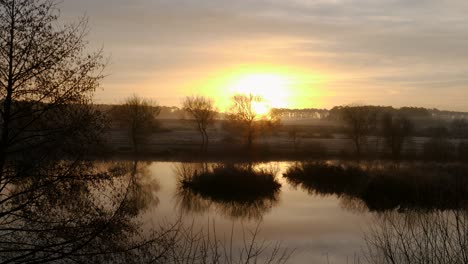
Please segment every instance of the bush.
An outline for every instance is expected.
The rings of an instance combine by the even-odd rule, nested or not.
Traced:
[[[468,207],[468,167],[461,165],[443,165],[433,164],[406,166],[399,167],[392,164],[374,168],[352,165],[335,165],[322,162],[300,164],[292,167],[284,175],[291,184],[305,188],[309,193],[323,195],[336,195],[340,197],[350,197],[358,199],[365,203],[368,209],[372,211],[383,211],[397,209],[404,210],[408,209],[443,210],[464,208]]]
[[[239,218],[254,218],[259,219],[278,202],[278,197],[281,187],[281,185],[276,178],[275,173],[264,169],[254,169],[253,165],[224,164],[210,165],[201,165],[201,166],[189,168],[185,164],[178,168],[179,176],[179,194],[178,192],[179,203],[182,209],[195,212],[202,212],[210,208],[212,203],[221,211],[230,217]]]
[[[366,185],[366,182],[368,177],[365,172],[356,166],[352,166],[332,165],[325,162],[313,162],[309,163],[301,163],[290,168],[284,176],[293,186],[301,186],[306,189],[309,193],[324,195],[336,195],[340,196],[346,194],[358,194],[361,187]]]
[[[258,198],[269,197],[273,197],[280,189],[281,185],[273,174],[264,170],[253,170],[250,166],[234,165],[223,165],[216,165],[212,168],[206,171],[200,171],[195,173],[188,179],[182,179],[182,188],[190,190],[204,197],[214,201],[227,202],[235,201],[243,203],[253,201]]]

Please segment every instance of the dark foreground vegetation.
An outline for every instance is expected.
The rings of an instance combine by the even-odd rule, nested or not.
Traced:
[[[404,214],[393,212],[386,212],[375,216],[365,239],[367,244],[365,258],[367,263],[396,264],[420,264],[424,263],[451,264],[461,264],[468,263],[468,211],[466,210],[453,210],[444,212],[438,211],[422,213],[418,212],[408,212]]]
[[[468,166],[457,164],[437,164],[433,163],[405,164],[380,163],[376,164],[368,163],[361,164],[345,163],[337,164],[324,162],[305,162],[291,167],[284,175],[291,184],[302,187],[310,193],[318,195],[336,195],[340,197],[356,199],[364,204],[369,211],[384,211],[396,209],[400,211],[415,210],[452,210],[468,208]]]

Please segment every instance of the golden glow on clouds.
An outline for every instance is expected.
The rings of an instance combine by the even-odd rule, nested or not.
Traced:
[[[287,101],[289,96],[288,91],[290,90],[288,77],[274,74],[250,74],[252,75],[247,75],[234,82],[228,89],[229,93],[234,94],[241,94],[250,95],[250,94],[261,97],[262,101],[260,102],[255,102],[253,105],[255,112],[261,115],[267,114],[271,108],[285,108],[289,105]]]
[[[191,1],[153,1],[149,0],[129,1],[113,1],[114,7],[110,13],[107,1],[84,0],[70,1],[63,2],[64,19],[76,21],[88,10],[90,18],[90,43],[96,50],[104,46],[105,55],[111,57],[102,88],[96,96],[99,103],[120,103],[127,97],[135,93],[158,101],[162,105],[179,106],[185,95],[205,95],[217,100],[217,106],[224,111],[231,95],[229,87],[246,76],[264,74],[284,77],[288,80],[287,105],[293,108],[316,107],[332,107],[356,102],[381,105],[435,107],[467,111],[468,83],[465,76],[468,69],[468,27],[467,0],[431,1],[307,0],[269,1],[259,0],[243,1],[221,0]]]
[[[265,114],[272,108],[293,108],[320,107],[324,104],[322,97],[326,95],[323,90],[323,86],[327,79],[325,75],[316,73],[314,74],[290,67],[277,67],[269,65],[257,65],[255,66],[241,66],[234,68],[226,69],[218,72],[214,72],[209,78],[198,81],[190,85],[190,89],[185,92],[189,94],[198,94],[210,97],[214,99],[218,108],[222,111],[228,110],[231,103],[231,97],[237,94],[254,95],[262,97],[263,101],[254,104],[255,111],[260,114]]]

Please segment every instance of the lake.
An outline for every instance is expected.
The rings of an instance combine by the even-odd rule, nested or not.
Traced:
[[[364,262],[364,251],[366,247],[364,236],[375,223],[375,218],[390,212],[404,215],[410,211],[422,215],[433,211],[458,210],[466,204],[448,208],[420,194],[426,195],[432,183],[417,184],[414,186],[425,186],[421,192],[410,189],[400,182],[398,186],[402,193],[389,194],[381,193],[382,197],[376,198],[375,190],[379,190],[379,185],[372,180],[364,179],[371,190],[357,191],[347,186],[355,183],[341,182],[334,178],[324,187],[324,182],[319,182],[315,185],[306,185],[284,177],[289,169],[299,165],[294,162],[272,162],[243,165],[257,171],[262,171],[273,174],[280,187],[272,193],[256,196],[255,187],[247,187],[248,183],[243,188],[247,188],[245,192],[249,193],[249,188],[254,190],[251,197],[235,197],[230,194],[232,188],[236,188],[232,182],[225,186],[216,182],[205,196],[206,189],[196,189],[191,184],[187,189],[183,187],[183,174],[201,174],[200,171],[221,167],[226,170],[229,166],[211,163],[149,162],[138,162],[139,176],[143,183],[148,183],[147,191],[155,197],[154,202],[143,215],[144,222],[150,226],[156,226],[163,221],[175,221],[181,216],[186,224],[202,228],[215,229],[218,237],[229,237],[233,230],[234,241],[241,242],[243,238],[243,231],[254,230],[256,226],[260,225],[259,240],[271,243],[281,242],[282,246],[295,251],[288,263],[351,263]],[[412,165],[403,166],[401,174],[417,171]],[[382,171],[382,162],[372,166],[366,165],[374,170]],[[457,201],[465,199],[466,193],[462,188],[463,197],[457,196],[453,199]],[[445,201],[451,200],[442,191],[439,196]],[[376,207],[374,202],[366,201],[368,197],[383,204]],[[418,174],[426,174],[424,170],[438,171],[425,167]],[[327,162],[340,168],[340,162]],[[417,197],[407,196],[413,193],[418,193]],[[440,171],[451,171],[444,166]],[[465,176],[461,186],[466,187]],[[346,174],[354,170],[343,170]],[[347,175],[345,179],[355,179]],[[386,182],[386,186],[396,186]],[[360,182],[364,176],[359,176]],[[439,186],[437,181],[433,186]],[[433,193],[428,194],[433,197]]]

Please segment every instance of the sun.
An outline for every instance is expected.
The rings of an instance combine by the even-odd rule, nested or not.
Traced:
[[[270,111],[272,107],[267,103],[265,102],[255,102],[252,104],[252,108],[255,113],[262,116],[265,115],[267,115]]]
[[[250,95],[250,94],[261,97],[262,101],[253,103],[252,107],[257,114],[262,115],[267,115],[272,108],[284,108],[288,107],[288,90],[290,82],[289,77],[276,74],[261,73],[263,74],[251,74],[243,76],[233,82],[229,89],[231,94],[241,94]]]
[[[298,67],[286,66],[280,66],[260,64],[248,65],[243,64],[217,69],[209,72],[206,77],[200,79],[195,82],[188,82],[181,95],[188,94],[200,94],[214,99],[217,109],[221,112],[228,112],[232,106],[232,100],[233,96],[241,94],[246,95],[255,95],[261,97],[263,101],[253,103],[254,111],[260,115],[267,115],[272,108],[294,108],[323,107],[325,98],[331,96],[330,92],[324,89],[331,77],[317,70],[311,72]]]

